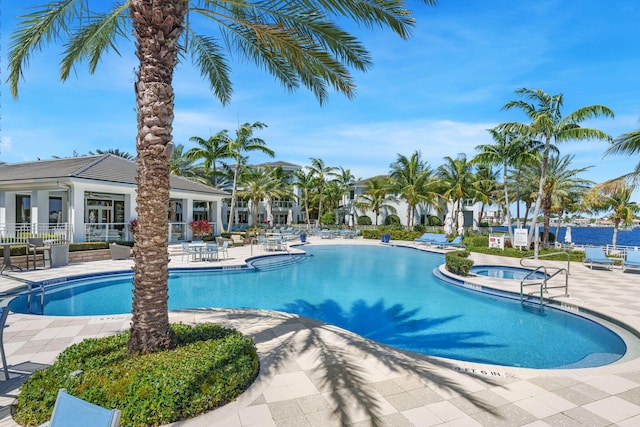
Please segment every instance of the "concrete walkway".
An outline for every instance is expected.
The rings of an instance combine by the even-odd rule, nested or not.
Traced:
[[[292,314],[259,310],[207,309],[170,312],[171,320],[191,323],[214,322],[233,327],[255,338],[261,357],[261,372],[255,383],[233,403],[197,418],[174,424],[180,426],[458,426],[640,426],[640,364],[638,338],[631,336],[629,354],[620,362],[603,367],[565,370],[535,370],[455,361],[407,353],[368,340],[342,329]],[[10,415],[10,406],[22,381],[37,369],[48,366],[64,348],[85,338],[108,335],[129,328],[129,315],[86,317],[31,316],[11,313],[3,335],[11,376],[10,381],[0,381],[0,426],[16,426]],[[590,269],[578,263],[571,263],[569,297],[558,298],[569,307],[580,306],[603,314],[616,323],[624,323],[640,331],[640,275],[629,272]],[[20,283],[11,278],[36,280],[103,271],[128,270],[132,261],[103,261],[27,272],[11,272],[0,277],[0,291],[7,291]],[[219,264],[241,265],[248,256],[266,254],[255,246],[230,249],[230,258]],[[519,260],[472,254],[477,264],[517,265]],[[311,244],[380,244],[373,241],[311,238]],[[172,257],[171,267],[209,265],[205,263],[182,261],[177,254]],[[517,292],[519,282],[500,281],[499,288]],[[486,286],[497,283],[484,277],[467,280]],[[550,266],[563,264],[546,262]]]

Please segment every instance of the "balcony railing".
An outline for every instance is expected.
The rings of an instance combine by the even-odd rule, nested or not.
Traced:
[[[109,241],[133,241],[133,236],[128,226],[128,223],[84,223],[84,239],[86,242]]]
[[[4,224],[0,224],[0,242],[7,243],[26,244],[28,238],[42,238],[49,243],[55,244],[60,243],[68,243],[72,241],[72,226],[68,223],[51,224],[45,223],[40,223],[36,224],[28,223],[8,223]]]

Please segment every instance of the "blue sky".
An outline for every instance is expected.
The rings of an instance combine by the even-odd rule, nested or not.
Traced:
[[[257,133],[276,153],[276,159],[308,166],[310,157],[323,159],[327,165],[349,168],[358,179],[386,173],[398,153],[409,156],[418,149],[433,168],[441,164],[444,156],[474,155],[476,145],[492,142],[486,130],[504,121],[527,121],[519,111],[500,111],[504,103],[517,98],[514,91],[521,87],[541,89],[551,94],[565,94],[565,115],[585,105],[602,104],[614,110],[616,119],[600,119],[584,124],[602,129],[614,137],[640,127],[640,87],[637,76],[640,63],[640,36],[636,30],[640,14],[640,3],[635,0],[615,0],[607,4],[592,0],[543,0],[534,2],[455,0],[443,0],[434,8],[417,1],[410,2],[417,24],[409,41],[402,40],[388,31],[353,30],[371,51],[374,65],[367,73],[354,72],[358,96],[352,101],[335,92],[322,107],[305,88],[290,94],[271,77],[251,64],[233,62],[234,95],[231,103],[224,107],[210,94],[209,87],[187,61],[177,67],[174,84],[176,94],[174,142],[190,147],[189,136],[207,137],[224,128],[234,132],[239,123],[261,121],[269,127]],[[131,43],[119,42],[122,57],[110,52],[91,76],[83,65],[67,82],[58,81],[59,48],[52,46],[36,54],[25,71],[18,100],[12,99],[6,83],[8,43],[22,6],[42,4],[44,0],[1,2],[2,95],[0,110],[0,161],[16,162],[84,154],[97,149],[117,148],[134,154],[136,129],[133,87],[136,62]],[[593,166],[583,177],[599,182],[631,171],[640,159],[620,156],[602,157],[608,143],[600,141],[562,143],[561,154],[573,154],[575,168]],[[252,164],[269,160],[252,154]]]

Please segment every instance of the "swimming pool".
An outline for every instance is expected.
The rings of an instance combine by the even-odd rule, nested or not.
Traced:
[[[533,270],[525,268],[505,266],[485,265],[473,265],[470,270],[471,273],[498,279],[521,280],[533,271]],[[529,280],[542,279],[546,276],[543,271],[537,271],[527,279],[531,279]]]
[[[284,268],[244,269],[249,271],[224,272],[172,271],[169,286],[169,309],[217,307],[269,309],[296,313],[344,328],[370,339],[402,349],[459,360],[536,368],[558,368],[598,366],[610,363],[622,357],[627,349],[619,335],[588,319],[548,307],[543,313],[523,309],[519,301],[467,290],[436,279],[432,273],[443,261],[443,256],[413,249],[387,246],[308,246],[304,248],[311,256],[302,258]],[[47,290],[44,312],[51,315],[88,315],[129,313],[131,309],[131,275],[126,275],[81,280],[80,285],[71,282],[54,286]],[[12,311],[25,312],[26,297],[22,296],[10,303]],[[35,311],[39,311],[38,299],[34,298]]]

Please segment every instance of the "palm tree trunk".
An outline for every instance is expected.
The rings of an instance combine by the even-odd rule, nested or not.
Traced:
[[[137,229],[135,234],[132,320],[128,352],[133,353],[149,353],[170,348],[173,340],[168,317],[168,222],[167,211],[169,204],[169,160],[166,148],[172,139],[172,128],[174,101],[172,83],[173,71],[177,62],[177,41],[183,29],[182,25],[187,9],[187,2],[180,0],[159,2],[150,0],[132,0],[130,9],[137,46],[136,54],[140,62],[135,90],[136,94],[138,133],[136,140],[138,169],[137,176]]]
[[[505,202],[505,213],[507,222],[507,226],[510,240],[513,245],[514,239],[511,224],[510,205],[508,193],[507,168],[507,164],[506,161],[503,165],[503,182]]]
[[[227,232],[231,232],[233,222],[234,218],[234,212],[237,196],[237,185],[238,173],[240,165],[240,160],[239,155],[236,159],[236,166],[234,172],[233,184],[232,189],[232,196],[229,214]],[[257,213],[257,206],[256,208],[256,215]]]
[[[549,152],[551,141],[550,137],[546,138],[545,146],[541,163],[541,173],[538,193],[532,218],[533,225],[530,229],[529,234],[529,243],[531,242],[534,235],[535,229],[537,226],[537,217],[538,217],[542,202],[542,198],[545,185],[547,166],[548,164]]]

